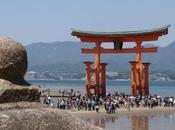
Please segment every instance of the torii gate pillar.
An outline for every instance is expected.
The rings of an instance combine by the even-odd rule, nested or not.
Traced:
[[[143,93],[144,95],[148,95],[149,93],[149,65],[152,63],[143,63],[144,69],[144,88]]]
[[[136,95],[139,93],[141,95],[148,95],[149,93],[149,65],[152,63],[142,63],[141,68],[143,69],[142,73],[140,73],[140,69],[137,68],[137,66],[138,62],[134,61],[130,61],[132,62],[129,62],[131,66],[131,94],[135,96]],[[142,76],[142,81],[141,79]]]
[[[130,75],[131,79],[131,94],[133,95],[137,95],[138,85],[138,80],[136,74],[137,73],[136,70],[136,66],[137,62],[133,61],[132,61],[128,63],[132,64],[131,65],[131,77]]]
[[[86,78],[85,92],[88,96],[90,94],[91,84],[91,64],[93,64],[93,62],[84,62],[85,66]]]
[[[100,86],[99,88],[100,84],[100,58],[101,56],[100,55],[101,43],[99,42],[94,43],[96,44],[96,47],[95,47],[97,51],[96,56],[95,54],[95,59],[94,74],[94,86],[95,94],[99,95],[100,93]]]
[[[106,67],[107,63],[102,63],[100,64],[101,68],[101,93],[100,91],[101,95],[105,96],[106,94]]]

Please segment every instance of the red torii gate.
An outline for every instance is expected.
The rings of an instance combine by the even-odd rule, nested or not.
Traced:
[[[144,48],[142,45],[143,41],[157,41],[160,36],[168,34],[168,29],[170,25],[164,27],[160,28],[153,29],[140,31],[136,31],[116,32],[97,32],[87,31],[73,30],[71,34],[76,37],[80,38],[81,42],[90,42],[95,43],[95,47],[91,49],[81,49],[81,53],[91,54],[95,54],[95,60],[94,69],[91,69],[91,64],[94,64],[91,62],[84,62],[86,66],[86,92],[88,95],[91,93],[90,89],[93,88],[94,90],[94,94],[101,95],[105,95],[106,93],[106,70],[105,68],[107,64],[105,63],[100,63],[100,60],[101,54],[112,53],[136,53],[136,57],[135,61],[128,62],[131,64],[131,94],[136,96],[139,92],[140,95],[145,95],[149,94],[149,67],[150,63],[142,63],[142,53],[153,53],[157,52],[157,47]],[[102,47],[101,46],[102,42],[105,43],[113,42],[114,44],[114,48],[110,49],[106,49]],[[136,46],[133,48],[123,48],[123,43],[125,42],[135,42]],[[93,73],[94,77],[94,81],[92,85],[91,82],[91,73]]]

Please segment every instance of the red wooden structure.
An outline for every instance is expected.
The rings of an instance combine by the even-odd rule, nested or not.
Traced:
[[[81,42],[86,42],[95,43],[96,47],[89,49],[81,49],[81,53],[91,54],[95,54],[94,70],[91,66],[94,63],[90,62],[84,62],[86,66],[86,93],[89,94],[91,93],[91,89],[94,89],[94,93],[98,95],[101,94],[103,95],[106,94],[106,63],[101,63],[100,60],[101,54],[112,53],[136,53],[136,57],[135,61],[128,62],[131,64],[131,94],[134,95],[138,94],[142,95],[146,95],[149,94],[149,67],[150,63],[142,63],[142,53],[153,53],[157,52],[157,47],[153,47],[147,48],[143,47],[142,44],[145,41],[157,41],[160,36],[168,34],[168,29],[170,25],[163,27],[149,30],[137,31],[115,32],[94,32],[86,31],[74,30],[72,31],[72,35],[77,37],[80,38]],[[133,42],[137,45],[133,48],[123,48],[123,43],[125,42]],[[102,47],[101,46],[102,43],[110,43],[110,42],[114,43],[114,48],[110,49],[106,49]],[[91,83],[91,77],[93,74],[93,80]]]

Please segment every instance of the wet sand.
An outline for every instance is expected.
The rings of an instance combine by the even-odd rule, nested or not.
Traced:
[[[73,112],[69,111],[72,115],[85,121],[86,122],[90,123],[108,130],[166,130],[164,129],[170,130],[174,130],[175,124],[175,108],[165,107],[157,107],[152,109],[150,108],[145,108],[142,107],[138,108],[131,108],[131,110],[128,110],[124,108],[117,109],[115,114],[106,114],[106,112],[104,109],[99,111],[99,113],[92,111],[77,111]]]
[[[173,107],[160,107],[150,108],[140,107],[138,108],[132,108],[129,110],[125,108],[121,108],[117,109],[115,113],[111,114],[106,113],[105,109],[104,108],[100,108],[99,112],[94,111],[90,111],[80,110],[81,111],[75,110],[77,111],[67,110],[67,111],[73,115],[80,117],[79,116],[93,115],[91,116],[101,115],[105,116],[116,115],[131,114],[138,114],[142,113],[143,114],[156,113],[160,113],[164,112],[163,113],[167,112],[167,113],[171,112],[169,113],[175,112],[175,108]]]

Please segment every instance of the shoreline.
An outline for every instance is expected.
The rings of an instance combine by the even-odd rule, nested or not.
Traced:
[[[99,112],[93,111],[87,111],[83,110],[77,111],[79,110],[75,111],[67,110],[67,112],[72,114],[73,115],[78,117],[87,116],[98,116],[96,115],[103,116],[115,116],[130,115],[145,115],[149,114],[164,113],[171,113],[175,112],[175,107],[162,107],[148,108],[141,107],[137,108],[132,108],[129,110],[125,108],[121,108],[116,110],[115,113],[111,114],[106,113],[105,109],[103,108],[100,109]]]
[[[67,80],[74,81],[85,81],[85,79],[27,79],[25,80],[30,82],[31,81],[69,81]],[[175,82],[175,80],[151,80],[149,81],[158,82]],[[128,82],[129,81],[130,83],[130,79],[113,79],[115,80],[111,79],[113,80],[107,79],[107,81],[125,81],[123,82],[127,81]]]

